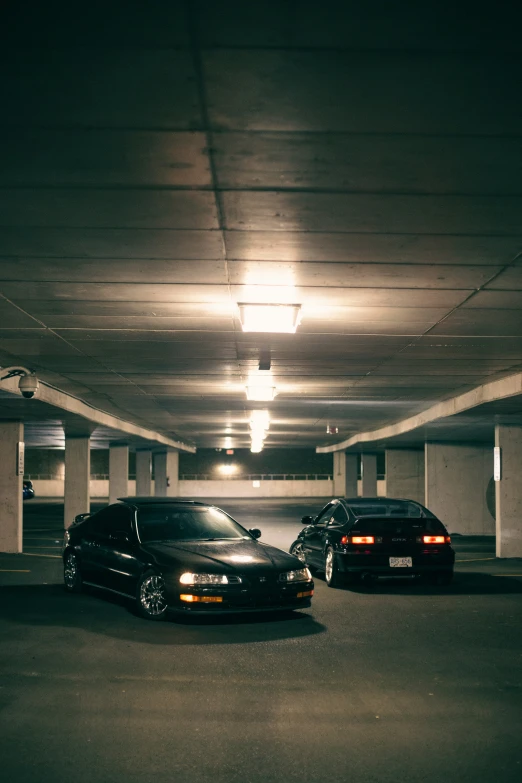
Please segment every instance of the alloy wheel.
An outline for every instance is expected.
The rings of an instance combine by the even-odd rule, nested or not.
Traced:
[[[325,574],[326,580],[329,584],[332,580],[333,570],[333,553],[330,548],[327,552],[326,556],[325,569]]]
[[[64,565],[64,581],[67,588],[73,590],[77,583],[78,573],[78,564],[76,556],[72,553],[69,553],[66,558]]]
[[[140,603],[143,610],[146,614],[152,617],[158,617],[164,613],[167,607],[167,603],[165,595],[165,587],[163,577],[151,574],[145,578],[141,584],[140,591]]]
[[[292,547],[292,551],[291,553],[299,559],[302,563],[306,563],[306,560],[304,551],[303,547],[301,543],[297,543]]]

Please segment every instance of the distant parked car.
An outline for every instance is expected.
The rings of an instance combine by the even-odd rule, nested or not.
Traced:
[[[34,499],[35,493],[33,486],[32,481],[28,480],[23,480],[23,500]]]
[[[448,584],[452,581],[455,557],[448,532],[440,520],[424,506],[411,500],[384,498],[338,498],[333,500],[316,516],[303,516],[302,523],[306,525],[290,548],[290,553],[299,558],[303,564],[324,572],[327,585],[331,587],[379,577],[423,576],[437,584]]]

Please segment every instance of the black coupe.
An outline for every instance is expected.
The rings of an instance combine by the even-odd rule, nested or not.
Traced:
[[[383,498],[333,499],[316,517],[303,517],[302,522],[306,525],[290,548],[290,553],[299,558],[303,564],[324,571],[327,584],[331,587],[364,579],[368,580],[381,576],[389,577],[424,576],[437,584],[449,584],[453,576],[455,556],[447,530],[439,519],[421,504],[410,500]]]
[[[139,614],[147,619],[160,620],[171,610],[189,613],[213,613],[303,609],[310,606],[314,587],[309,569],[295,557],[257,540],[262,534],[258,529],[246,530],[222,510],[205,503],[167,499],[134,497],[122,499],[92,515],[80,514],[65,533],[63,557],[65,589],[71,592],[79,592],[84,584],[101,588],[133,599]]]

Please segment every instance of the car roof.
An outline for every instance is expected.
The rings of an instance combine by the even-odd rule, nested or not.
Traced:
[[[418,501],[413,501],[407,498],[373,497],[354,497],[350,498],[339,498],[339,500],[345,503],[350,504],[350,503],[365,504],[365,503],[372,504],[380,502],[412,502],[421,505]]]
[[[130,496],[126,497],[118,498],[118,501],[135,505],[160,504],[167,504],[174,505],[172,504],[188,505],[211,506],[212,504],[203,502],[195,501],[188,499],[183,499],[167,497],[143,496]]]

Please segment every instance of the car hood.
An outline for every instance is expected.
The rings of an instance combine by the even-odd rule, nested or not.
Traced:
[[[298,569],[303,567],[302,563],[292,555],[269,545],[253,540],[241,541],[219,541],[161,542],[142,545],[144,550],[153,557],[158,564],[175,567],[178,565],[202,570],[206,568],[211,572],[223,569],[227,572],[247,573],[251,571],[268,571],[272,570],[285,571]]]

